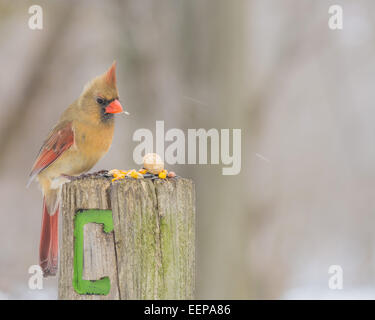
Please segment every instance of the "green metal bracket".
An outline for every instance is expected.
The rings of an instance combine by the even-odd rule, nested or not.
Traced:
[[[74,264],[73,287],[78,294],[107,295],[110,291],[110,280],[108,276],[97,280],[83,280],[83,251],[84,229],[84,225],[88,223],[94,223],[103,224],[103,230],[107,233],[111,232],[114,228],[113,224],[112,211],[110,210],[86,210],[77,212],[74,218],[74,235],[75,239],[74,244]]]

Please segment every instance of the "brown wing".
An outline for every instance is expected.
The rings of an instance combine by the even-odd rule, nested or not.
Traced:
[[[55,127],[51,132],[41,148],[37,158],[31,170],[29,184],[34,178],[34,177],[54,162],[61,154],[72,146],[74,142],[74,132],[72,126],[72,122],[63,122]]]

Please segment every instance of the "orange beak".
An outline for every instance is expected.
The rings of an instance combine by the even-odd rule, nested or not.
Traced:
[[[123,109],[119,101],[118,100],[114,100],[105,108],[105,112],[108,113],[113,113],[111,114],[119,113],[123,112]]]

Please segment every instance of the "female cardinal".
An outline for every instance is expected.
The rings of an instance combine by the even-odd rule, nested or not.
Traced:
[[[114,114],[124,112],[120,103],[116,84],[115,61],[107,72],[97,77],[86,85],[80,97],[67,108],[42,145],[37,158],[31,170],[29,183],[36,177],[41,187],[43,195],[43,212],[39,254],[40,258],[39,263],[43,271],[44,276],[56,275],[58,258],[58,219],[61,185],[67,181],[66,176],[72,176],[79,175],[91,169],[108,150],[112,142],[114,130]]]

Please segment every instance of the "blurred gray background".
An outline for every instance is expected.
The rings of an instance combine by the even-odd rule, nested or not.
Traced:
[[[375,130],[374,85],[375,61],[375,2],[368,0],[346,1],[282,0],[232,0],[34,1],[0,1],[0,151],[1,230],[0,235],[0,299],[56,299],[57,293],[56,278],[44,281],[44,289],[33,291],[28,288],[28,266],[37,264],[42,202],[41,194],[36,184],[26,189],[28,174],[43,140],[64,109],[79,96],[85,83],[108,68],[113,60],[117,60],[118,86],[122,102],[132,116],[118,118],[113,147],[94,169],[122,169],[137,168],[132,159],[133,148],[138,144],[132,141],[132,133],[139,128],[148,128],[155,132],[155,120],[164,120],[166,129],[173,128],[242,128],[242,172],[236,176],[221,176],[221,165],[180,165],[167,168],[195,180],[197,197],[197,298],[210,299],[375,298],[375,214]],[[328,29],[328,7],[334,4],[342,5],[344,12],[344,30]],[[44,29],[32,31],[28,27],[28,8],[34,4],[42,5],[44,15]],[[333,291],[328,288],[329,265],[340,265],[344,272],[344,289]]]

